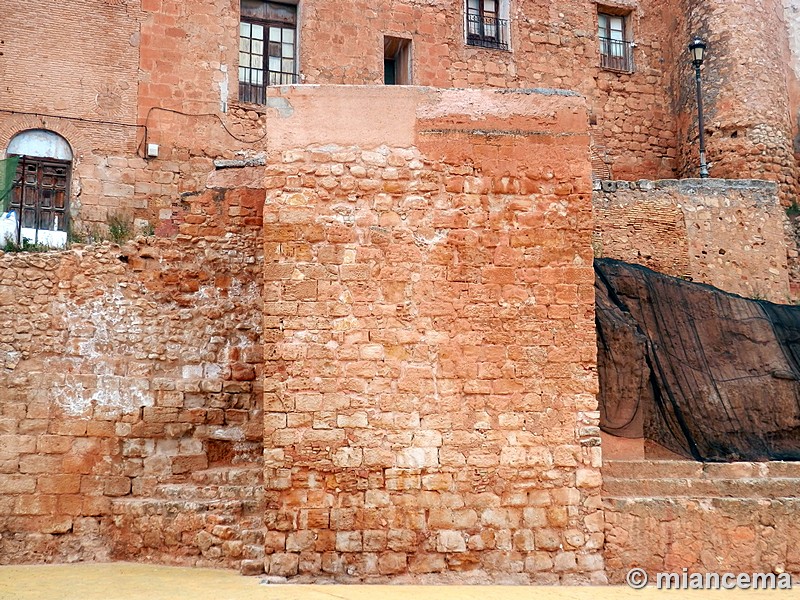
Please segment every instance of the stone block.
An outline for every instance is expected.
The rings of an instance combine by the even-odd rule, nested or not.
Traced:
[[[466,542],[464,536],[464,534],[459,531],[449,530],[451,531],[439,531],[437,538],[436,550],[443,553],[460,552],[466,552]]]
[[[267,574],[284,577],[290,577],[298,573],[299,559],[299,555],[291,553],[275,553],[266,558],[269,564],[267,570]]]

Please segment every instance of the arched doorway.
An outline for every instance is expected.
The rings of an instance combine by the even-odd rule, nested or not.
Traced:
[[[67,140],[54,132],[42,129],[34,129],[21,132],[12,138],[6,151],[6,156],[17,160],[16,174],[10,196],[9,211],[14,213],[16,228],[16,242],[21,243],[23,239],[56,247],[66,246],[69,221],[69,188],[73,156],[72,150]]]

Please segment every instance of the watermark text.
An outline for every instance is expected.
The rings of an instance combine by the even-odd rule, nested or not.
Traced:
[[[634,568],[629,571],[626,576],[626,582],[632,589],[642,589],[652,584],[656,589],[666,589],[687,590],[691,589],[708,590],[731,589],[761,589],[765,590],[786,589],[792,589],[792,579],[790,573],[690,573],[686,567],[679,572],[663,573],[657,573],[652,579],[644,569]]]

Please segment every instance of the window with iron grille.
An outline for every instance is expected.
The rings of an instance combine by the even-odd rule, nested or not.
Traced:
[[[628,36],[628,15],[621,15],[598,12],[598,37],[601,60],[601,67],[605,69],[624,72],[633,72],[633,45]]]
[[[67,232],[69,217],[69,188],[71,161],[63,161],[54,159],[23,156],[19,158],[15,183],[11,191],[9,210],[16,213],[18,225],[17,242],[23,237],[35,243],[40,242],[52,245],[62,245],[60,241],[64,234],[54,235],[50,232]]]
[[[241,0],[240,38],[239,53],[239,97],[241,101],[262,104],[266,103],[266,86],[297,83],[297,6],[293,5],[257,0]]]
[[[509,50],[508,20],[500,17],[505,14],[503,0],[466,0],[466,18],[467,44],[471,45],[505,50]]]

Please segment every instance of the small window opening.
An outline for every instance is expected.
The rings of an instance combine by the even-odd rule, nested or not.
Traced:
[[[384,83],[387,85],[411,85],[412,80],[411,75],[411,40],[407,39],[388,36],[384,36]]]

